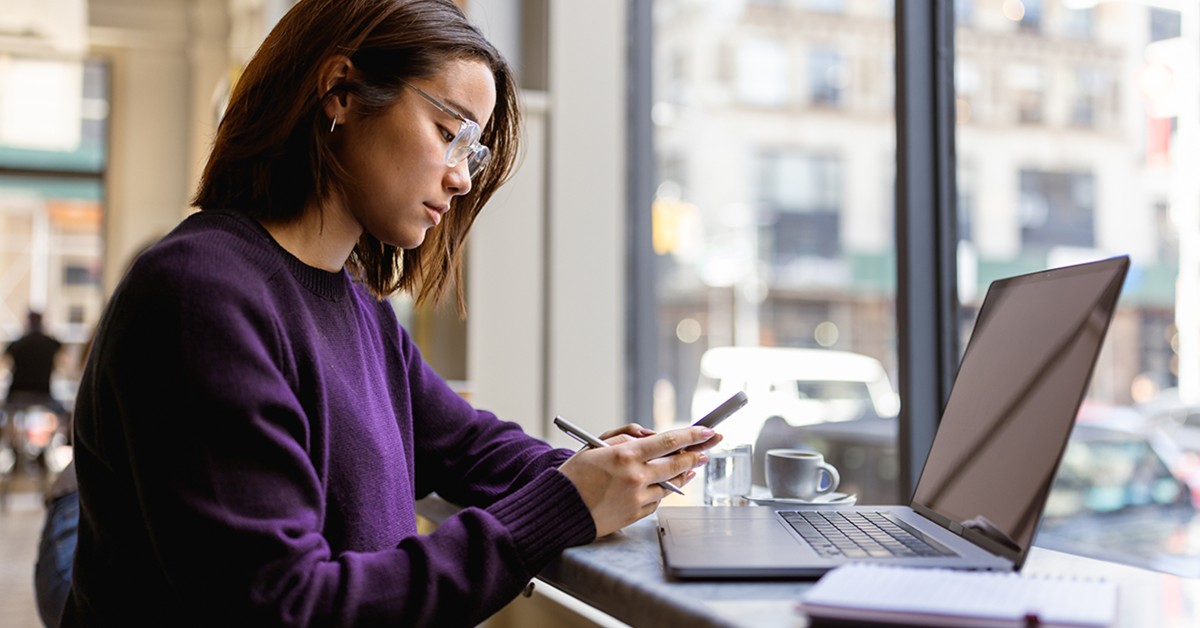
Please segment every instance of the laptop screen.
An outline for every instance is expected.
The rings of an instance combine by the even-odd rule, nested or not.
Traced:
[[[1017,559],[1019,564],[1029,548],[1116,304],[1129,262],[1127,257],[1051,270],[993,282],[982,305],[914,496],[912,507],[956,531],[960,525],[967,536]]]

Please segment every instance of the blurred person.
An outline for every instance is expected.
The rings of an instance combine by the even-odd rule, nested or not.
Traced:
[[[16,416],[34,406],[40,406],[57,414],[62,419],[65,415],[65,409],[51,394],[51,380],[62,345],[57,339],[44,332],[42,313],[32,310],[28,312],[26,333],[6,347],[5,355],[11,362],[12,379],[5,399],[6,429],[12,442],[21,426],[16,425]],[[37,594],[39,614],[48,625],[57,625],[57,609],[61,609],[69,584],[75,523],[77,519],[78,501],[68,477],[52,485],[51,493],[63,500],[47,500],[49,511],[55,513],[53,526],[48,518],[39,547],[39,561],[35,569],[35,588]],[[43,548],[53,548],[53,560],[41,561]],[[47,546],[47,531],[54,542]],[[46,615],[47,609],[51,609],[52,615]]]
[[[3,355],[10,368],[11,380],[3,404],[0,408],[0,428],[3,432],[5,446],[12,449],[12,466],[5,469],[11,473],[25,470],[27,464],[32,465],[42,482],[46,482],[45,448],[53,438],[54,431],[65,429],[66,408],[52,395],[51,381],[62,346],[61,342],[44,331],[42,313],[30,309],[28,313],[25,333],[6,347]],[[50,413],[56,418],[48,418]]]
[[[73,460],[58,475],[45,496],[46,514],[39,542],[34,572],[34,590],[39,615],[46,626],[55,627],[59,625],[71,582],[73,561],[76,549],[79,514],[79,497]]]
[[[562,549],[607,535],[653,512],[666,493],[657,481],[688,482],[720,438],[704,427],[656,433],[631,424],[602,435],[613,447],[573,452],[549,446],[461,398],[429,367],[383,297],[399,289],[423,302],[436,302],[454,287],[463,313],[461,273],[464,238],[481,208],[514,169],[520,134],[517,87],[506,61],[450,0],[301,0],[282,18],[244,70],[220,126],[194,202],[201,209],[140,257],[116,290],[102,318],[76,404],[75,459],[81,499],[78,546],[63,625],[472,625],[504,606]],[[465,507],[429,535],[418,535],[414,501],[433,492]]]
[[[61,414],[64,408],[51,394],[51,379],[62,344],[55,338],[44,331],[42,313],[30,309],[27,315],[26,332],[6,347],[4,355],[10,363],[11,379],[5,400],[10,415],[32,405],[40,405]]]

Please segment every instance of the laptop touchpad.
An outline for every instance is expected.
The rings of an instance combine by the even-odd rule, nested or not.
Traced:
[[[812,550],[789,534],[784,528],[784,524],[775,518],[742,518],[717,520],[674,518],[663,523],[667,529],[666,540],[674,546],[691,548],[673,556],[685,557],[684,562],[690,562],[693,557],[702,562],[701,556],[715,557],[731,552],[736,552],[742,564],[773,564],[783,561],[793,561],[800,556],[813,555]],[[755,542],[748,542],[752,537]]]

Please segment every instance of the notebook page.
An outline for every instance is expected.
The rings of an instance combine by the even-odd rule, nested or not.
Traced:
[[[840,567],[826,574],[803,598],[802,606],[814,616],[875,617],[897,614],[897,619],[914,616],[933,615],[969,618],[993,622],[1022,624],[1027,616],[1035,615],[1040,623],[1087,626],[1108,626],[1116,619],[1117,588],[1115,584],[1097,580],[1037,577],[1023,577],[1019,575],[857,564]],[[857,614],[853,611],[865,611],[869,614]],[[841,610],[838,614],[824,611]]]

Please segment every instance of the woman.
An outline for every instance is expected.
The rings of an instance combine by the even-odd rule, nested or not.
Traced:
[[[459,281],[464,236],[479,210],[513,169],[519,126],[514,78],[499,54],[448,0],[302,0],[280,21],[246,69],[231,99],[194,202],[202,209],[138,259],[107,307],[77,401],[76,456],[82,511],[73,585],[64,624],[243,625],[472,624],[503,607],[560,550],[605,535],[652,512],[665,494],[657,481],[687,482],[719,436],[697,427],[651,436],[632,425],[607,435],[613,447],[576,453],[554,449],[462,401],[426,364],[382,297],[397,289],[411,290],[422,300],[437,299]],[[417,536],[413,501],[433,491],[468,507],[427,536]]]

